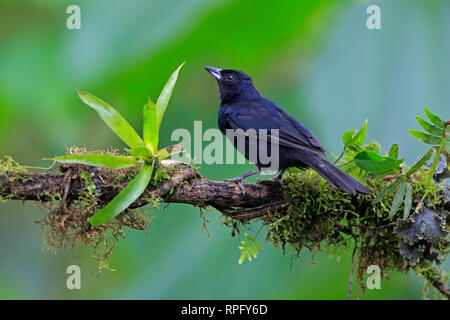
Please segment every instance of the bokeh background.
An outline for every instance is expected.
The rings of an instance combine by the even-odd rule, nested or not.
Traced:
[[[263,95],[275,101],[308,126],[330,152],[338,153],[342,149],[341,134],[351,128],[359,128],[365,119],[369,119],[367,136],[387,148],[394,143],[400,144],[400,155],[410,164],[424,153],[426,147],[409,136],[407,129],[417,128],[414,117],[426,107],[445,118],[449,118],[450,83],[450,2],[445,0],[348,1],[174,0],[85,1],[71,0],[1,0],[0,5],[0,155],[10,155],[22,164],[47,166],[40,158],[63,154],[66,146],[76,145],[96,149],[124,146],[99,119],[97,115],[79,101],[74,88],[90,91],[111,103],[140,131],[141,125],[141,108],[148,96],[156,98],[168,76],[181,62],[186,61],[162,126],[161,145],[169,145],[171,132],[177,128],[193,129],[193,120],[202,120],[204,129],[217,127],[218,92],[215,81],[201,68],[206,65],[239,69],[253,76],[255,84]],[[111,256],[111,267],[117,270],[96,278],[90,272],[96,265],[91,251],[83,248],[55,253],[45,248],[40,227],[33,222],[43,214],[29,203],[12,202],[0,205],[0,298],[51,299],[347,299],[350,264],[349,254],[338,262],[322,252],[313,257],[305,251],[299,260],[292,259],[260,239],[266,245],[257,260],[239,265],[238,237],[230,238],[231,230],[220,225],[219,213],[208,212],[210,239],[203,231],[198,209],[185,205],[171,205],[163,211],[153,210],[154,220],[148,232],[129,231]],[[393,274],[390,280],[383,278],[380,290],[368,290],[363,297],[355,284],[354,296],[361,299],[421,299],[422,282],[414,275]],[[250,165],[203,165],[200,173],[212,179],[228,178],[246,172]],[[70,291],[66,287],[66,266],[78,264],[82,271],[82,289]],[[82,30],[66,29],[66,9],[71,3],[81,6]],[[382,30],[368,30],[366,9],[372,3],[381,7]]]

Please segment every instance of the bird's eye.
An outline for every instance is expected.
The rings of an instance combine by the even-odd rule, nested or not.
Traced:
[[[230,73],[227,77],[228,80],[233,80],[234,76],[231,74]]]

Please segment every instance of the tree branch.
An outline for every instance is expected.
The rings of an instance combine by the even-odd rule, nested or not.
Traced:
[[[201,207],[212,206],[226,215],[239,220],[247,220],[278,212],[282,208],[289,204],[280,185],[272,181],[265,181],[255,184],[244,183],[245,195],[242,195],[240,188],[235,182],[210,180],[202,177],[195,169],[187,165],[172,165],[171,160],[160,163],[167,177],[155,185],[149,185],[141,197],[129,207],[133,209],[144,206],[156,197],[167,203],[183,203]],[[61,200],[67,203],[77,200],[86,195],[86,183],[81,174],[82,171],[89,171],[90,167],[79,165],[61,165],[59,168],[62,173],[44,172],[27,170],[19,166],[2,167],[0,171],[0,200],[15,200],[47,202]],[[92,174],[91,181],[96,187],[99,205],[105,205],[123,189],[135,175],[134,169],[118,170],[100,169]],[[371,229],[362,225],[354,225],[349,222],[347,227],[335,222],[336,231],[353,236],[352,227],[366,228],[371,232],[395,226],[395,223],[384,224]],[[449,290],[446,284],[431,278],[430,283],[448,299]]]
[[[212,206],[227,215],[240,219],[251,219],[268,213],[279,208],[283,204],[282,193],[278,184],[271,183],[263,184],[244,184],[246,194],[242,195],[239,187],[236,183],[228,181],[214,181],[201,177],[198,172],[188,165],[172,166],[166,171],[168,178],[157,186],[149,185],[147,189],[143,194],[130,208],[136,208],[146,205],[151,197],[161,198],[165,203],[183,203],[203,207]],[[86,189],[84,181],[79,174],[83,167],[79,165],[63,165],[59,167],[65,174],[59,174],[48,172],[29,171],[25,169],[18,170],[5,170],[4,174],[0,176],[0,197],[9,200],[28,200],[45,202],[54,200],[56,196],[61,196],[64,200],[71,201],[78,199]],[[99,198],[106,203],[116,196],[129,183],[129,178],[118,178],[125,173],[117,170],[108,170],[108,174],[94,174],[91,181],[100,191]],[[167,162],[163,162],[162,166],[168,168]],[[83,169],[89,170],[87,166]]]

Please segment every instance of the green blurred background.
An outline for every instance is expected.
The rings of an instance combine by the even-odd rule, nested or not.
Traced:
[[[204,129],[217,127],[218,91],[215,81],[203,69],[204,65],[240,69],[253,76],[255,84],[263,95],[275,101],[308,126],[330,152],[337,153],[342,149],[341,134],[347,129],[359,127],[368,118],[368,139],[378,140],[385,149],[394,143],[400,144],[400,155],[411,165],[427,148],[410,137],[406,129],[417,128],[414,117],[426,107],[445,118],[449,117],[450,82],[450,2],[445,0],[347,1],[176,0],[166,1],[131,0],[127,1],[0,0],[0,155],[11,155],[22,164],[46,166],[41,158],[65,153],[65,146],[77,145],[95,149],[124,146],[99,119],[97,115],[79,101],[74,88],[89,91],[105,99],[118,109],[138,130],[141,126],[141,108],[148,96],[155,98],[170,74],[181,62],[186,61],[162,126],[160,146],[169,145],[171,132],[177,128],[193,129],[193,120],[202,120]],[[310,253],[304,252],[299,260],[293,260],[267,243],[259,258],[252,262],[239,265],[238,237],[230,237],[231,230],[220,225],[219,214],[214,211],[208,212],[210,239],[203,231],[198,209],[185,205],[171,205],[163,211],[151,210],[155,218],[148,232],[129,231],[111,256],[111,267],[117,270],[96,278],[90,274],[96,263],[86,248],[55,253],[45,248],[39,226],[33,223],[43,214],[30,203],[11,202],[0,206],[0,298],[51,299],[110,299],[347,299],[350,260],[347,254],[339,263],[324,253],[315,255],[313,265]],[[393,274],[390,281],[383,278],[380,290],[367,290],[364,297],[355,285],[354,296],[363,299],[420,299],[422,284],[416,275]],[[248,165],[203,165],[200,173],[212,179],[224,179],[246,172]],[[66,266],[78,264],[82,271],[82,289],[70,291],[66,287]],[[71,4],[80,5],[82,17],[82,30],[66,29],[66,8]],[[382,30],[368,30],[366,9],[371,3],[381,6]]]

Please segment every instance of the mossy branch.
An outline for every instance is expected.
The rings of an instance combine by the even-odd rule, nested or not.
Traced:
[[[193,168],[188,165],[167,166],[171,162],[163,161],[162,166],[164,176],[157,184],[152,183],[138,200],[129,207],[133,209],[147,205],[152,198],[159,198],[168,203],[183,203],[203,207],[211,206],[217,208],[238,219],[249,219],[267,214],[267,208],[282,204],[281,199],[280,187],[277,183],[257,184],[244,184],[247,193],[243,197],[237,183],[226,181],[215,181],[204,178]],[[63,199],[68,202],[74,201],[85,195],[86,189],[85,181],[80,173],[84,171],[89,171],[88,167],[80,165],[60,165],[60,169],[64,174],[48,172],[30,171],[19,167],[4,169],[0,177],[0,197],[4,200],[15,200],[47,202]],[[134,169],[111,170],[107,169],[101,169],[93,175],[90,181],[99,191],[98,195],[99,205],[105,204],[122,190],[136,173]],[[244,213],[247,208],[252,214]]]
[[[447,212],[450,208],[450,203],[443,200],[446,193],[435,186],[431,193],[421,182],[427,174],[418,172],[412,179],[413,193],[416,204],[412,218],[405,221],[390,216],[390,205],[394,195],[387,195],[385,200],[374,204],[374,198],[389,182],[379,179],[367,179],[368,188],[372,191],[372,195],[350,195],[332,187],[311,170],[289,173],[284,180],[284,189],[275,181],[265,181],[243,184],[246,192],[244,196],[236,183],[228,181],[214,181],[202,177],[195,168],[185,164],[174,164],[170,160],[162,162],[146,191],[123,213],[110,222],[100,227],[93,227],[86,220],[114,198],[137,173],[137,169],[123,169],[117,170],[65,164],[59,166],[60,173],[27,170],[10,159],[0,166],[0,200],[32,200],[44,205],[50,210],[41,222],[46,230],[47,243],[54,247],[75,246],[80,241],[95,247],[110,231],[115,239],[123,235],[123,228],[145,229],[148,221],[146,216],[133,209],[160,202],[171,203],[183,203],[204,208],[210,206],[225,214],[225,224],[237,229],[251,219],[259,218],[268,230],[267,239],[276,247],[284,251],[288,248],[297,255],[305,248],[313,252],[320,250],[324,242],[330,249],[337,248],[343,252],[351,249],[355,239],[359,244],[355,252],[358,257],[357,278],[364,289],[363,280],[367,267],[374,264],[378,265],[386,275],[393,270],[406,272],[413,270],[420,274],[445,297],[449,296],[445,273],[440,272],[433,265],[448,254],[448,216],[435,217],[436,225],[440,224],[443,229],[430,225],[429,233],[440,232],[436,241],[414,240],[415,234],[408,234],[414,226],[412,221],[426,219],[424,202],[436,212]],[[113,248],[106,248],[105,259]],[[408,237],[414,239],[404,243]]]

